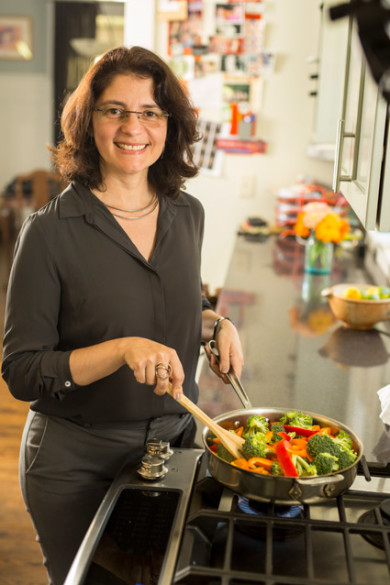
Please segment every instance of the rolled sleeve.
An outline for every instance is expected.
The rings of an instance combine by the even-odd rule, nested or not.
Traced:
[[[53,351],[43,352],[28,352],[7,357],[2,364],[2,375],[15,398],[26,401],[33,401],[42,398],[51,398],[62,399],[70,392],[76,389],[77,385],[74,382],[70,370],[69,361],[71,350],[64,352]]]
[[[44,381],[43,385],[46,391],[51,397],[55,397],[62,400],[67,394],[78,387],[74,382],[70,371],[69,362],[71,351],[65,352],[47,352],[43,355],[41,363],[41,376]]]

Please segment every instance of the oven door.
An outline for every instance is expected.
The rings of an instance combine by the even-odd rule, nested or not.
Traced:
[[[96,514],[76,556],[64,585],[115,585],[149,583],[163,585],[172,581],[176,564],[177,556],[190,498],[199,463],[203,450],[197,449],[174,450],[172,456],[166,464],[169,473],[159,481],[146,481],[140,478],[135,469],[125,469],[113,483]]]

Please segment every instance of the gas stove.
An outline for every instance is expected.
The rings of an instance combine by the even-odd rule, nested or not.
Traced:
[[[208,472],[207,460],[201,449],[172,450],[168,448],[162,458],[157,453],[147,454],[138,469],[125,469],[110,488],[88,531],[64,585],[252,585],[387,585],[390,581],[390,474],[375,465],[361,468],[350,490],[336,498],[327,498],[316,504],[284,505],[251,501],[219,484]]]

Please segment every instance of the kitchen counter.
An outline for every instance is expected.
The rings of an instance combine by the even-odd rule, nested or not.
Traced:
[[[382,284],[369,268],[359,252],[359,248],[348,249],[337,248],[332,273],[328,275],[305,274],[303,270],[304,248],[293,239],[271,236],[263,241],[251,240],[238,235],[225,284],[218,301],[218,311],[232,319],[239,330],[244,350],[245,364],[241,380],[254,407],[279,407],[309,411],[341,421],[353,430],[363,442],[366,460],[386,464],[390,461],[390,431],[379,418],[381,407],[377,391],[390,382],[390,330],[386,322],[379,323],[373,331],[356,331],[343,326],[332,314],[327,300],[319,295],[322,289],[333,284],[344,282],[356,282]],[[200,405],[211,417],[243,407],[230,385],[226,385],[210,371],[206,358],[199,368]],[[202,431],[199,426],[198,442]]]

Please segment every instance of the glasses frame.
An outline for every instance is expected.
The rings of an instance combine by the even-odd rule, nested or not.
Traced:
[[[156,119],[152,118],[149,120],[142,115],[148,111],[152,111],[154,110],[137,111],[127,110],[117,106],[104,107],[94,107],[94,111],[99,112],[104,116],[104,112],[110,109],[116,109],[121,111],[121,115],[117,119],[113,118],[106,118],[111,121],[126,122],[129,118],[130,114],[135,114],[139,122],[146,125],[156,123],[162,122],[164,118],[168,119],[171,115],[171,114],[163,110],[159,114]]]

